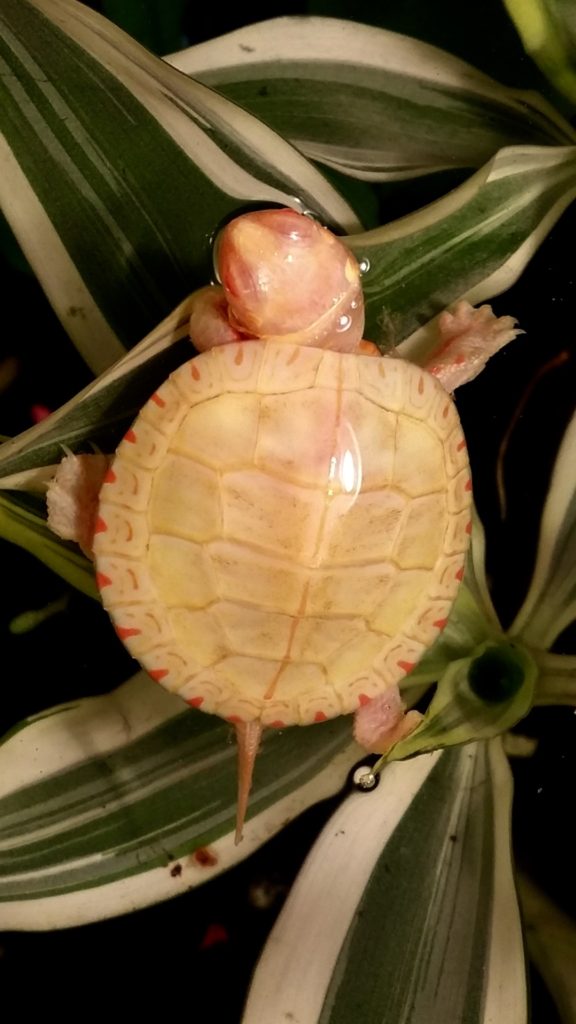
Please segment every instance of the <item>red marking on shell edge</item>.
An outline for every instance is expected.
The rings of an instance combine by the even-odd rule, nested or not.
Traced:
[[[370,703],[372,699],[364,693],[360,693],[358,697],[359,706],[364,706]]]
[[[463,438],[458,444],[457,447],[457,451],[462,451],[466,446],[466,442]]]
[[[407,673],[411,672],[414,668],[417,663],[403,660],[399,660],[397,663],[398,667],[402,669],[403,671]]]
[[[105,532],[108,530],[107,524],[101,516],[97,516],[95,521],[94,530],[94,534]]]
[[[433,622],[433,626],[439,629],[440,630],[442,630],[446,627],[448,620],[447,618],[443,618]]]
[[[327,720],[327,715],[322,711],[317,711],[314,717],[314,722],[318,723],[323,722]]]
[[[240,724],[244,721],[243,720],[242,718],[236,715],[232,715],[226,718],[227,721],[232,724]]]
[[[447,418],[450,409],[450,405],[448,402],[444,407],[442,411],[442,414],[443,418]]]
[[[101,589],[112,584],[112,579],[105,574],[97,571],[96,576],[96,580],[97,586]]]
[[[239,366],[242,364],[244,357],[244,350],[242,344],[240,344],[237,349],[234,359],[234,363]]]
[[[470,492],[472,489],[472,481],[469,477],[465,485],[465,491]]]
[[[154,670],[148,670],[148,674],[156,681],[159,682],[169,674],[169,669],[156,669]]]
[[[470,535],[472,532],[472,520],[470,520],[467,524],[465,530],[466,533]]]
[[[418,385],[418,392],[421,396],[422,395],[424,390],[424,380],[422,376],[419,378]]]
[[[195,708],[199,708],[204,701],[204,697],[200,696],[196,696],[198,697],[193,697],[186,700],[186,703],[190,706]]]
[[[137,440],[136,434],[131,427],[124,436],[124,441],[134,444]]]
[[[462,581],[462,580],[464,576],[464,568],[463,566],[456,572],[455,577],[457,580]]]
[[[126,627],[116,626],[116,632],[119,638],[123,640],[133,636],[139,635],[141,634],[141,630],[137,628]]]
[[[191,367],[191,374],[194,380],[200,380],[200,372],[195,364],[193,363]]]
[[[165,407],[166,403],[159,394],[155,392],[151,397],[151,401],[153,401],[158,407],[163,408]]]
[[[113,469],[109,468],[106,473],[103,479],[103,483],[107,484],[111,484],[115,482],[117,478],[115,473]]]
[[[284,722],[280,720],[276,720],[272,722],[271,721],[270,726],[271,728],[275,728],[279,729],[281,728],[285,728],[285,722]]]

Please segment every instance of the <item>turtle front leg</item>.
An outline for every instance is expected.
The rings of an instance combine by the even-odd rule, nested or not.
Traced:
[[[77,455],[69,453],[60,463],[47,491],[48,525],[62,539],[76,542],[89,559],[93,559],[93,539],[95,530],[99,496],[100,491],[109,467],[109,457],[99,454]]]
[[[524,331],[516,327],[517,321],[512,316],[496,317],[489,304],[475,308],[469,302],[462,300],[439,316],[437,325],[440,342],[426,365],[426,369],[437,378],[450,394],[458,387],[474,379],[484,368],[490,357]]]

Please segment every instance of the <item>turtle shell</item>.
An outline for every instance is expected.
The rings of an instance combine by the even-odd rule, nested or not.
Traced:
[[[102,488],[93,548],[102,598],[124,643],[152,677],[194,706],[236,722],[256,720],[271,726],[312,723],[355,710],[409,672],[442,630],[461,579],[470,530],[471,485],[464,437],[452,399],[429,373],[400,359],[356,355],[290,345],[252,341],[218,346],[178,368],[151,398],[121,442]]]

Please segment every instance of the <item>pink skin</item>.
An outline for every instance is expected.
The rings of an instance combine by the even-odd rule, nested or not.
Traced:
[[[364,314],[359,268],[355,257],[334,235],[310,218],[286,209],[249,213],[230,222],[222,232],[216,247],[217,272],[221,285],[202,288],[191,299],[190,336],[198,352],[237,341],[263,340],[305,345],[364,355],[381,355],[375,344],[363,340]],[[488,305],[477,310],[464,301],[438,317],[438,345],[427,368],[450,391],[476,376],[492,354],[518,334],[511,317],[495,318]],[[63,460],[48,493],[49,525],[62,537],[77,540],[89,555],[98,496],[108,462],[103,456],[68,456]],[[360,708],[355,717],[354,736],[370,752],[383,753],[418,726],[422,716],[406,711],[397,686],[393,686]],[[258,721],[236,725],[239,758],[236,842],[240,840],[262,728]]]

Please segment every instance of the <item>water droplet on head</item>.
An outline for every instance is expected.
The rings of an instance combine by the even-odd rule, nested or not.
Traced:
[[[359,262],[359,270],[361,275],[365,274],[369,271],[371,266],[370,261],[367,257],[363,257]]]
[[[352,324],[352,320],[350,316],[343,314],[338,318],[337,327],[337,332],[342,332],[348,330]]]

